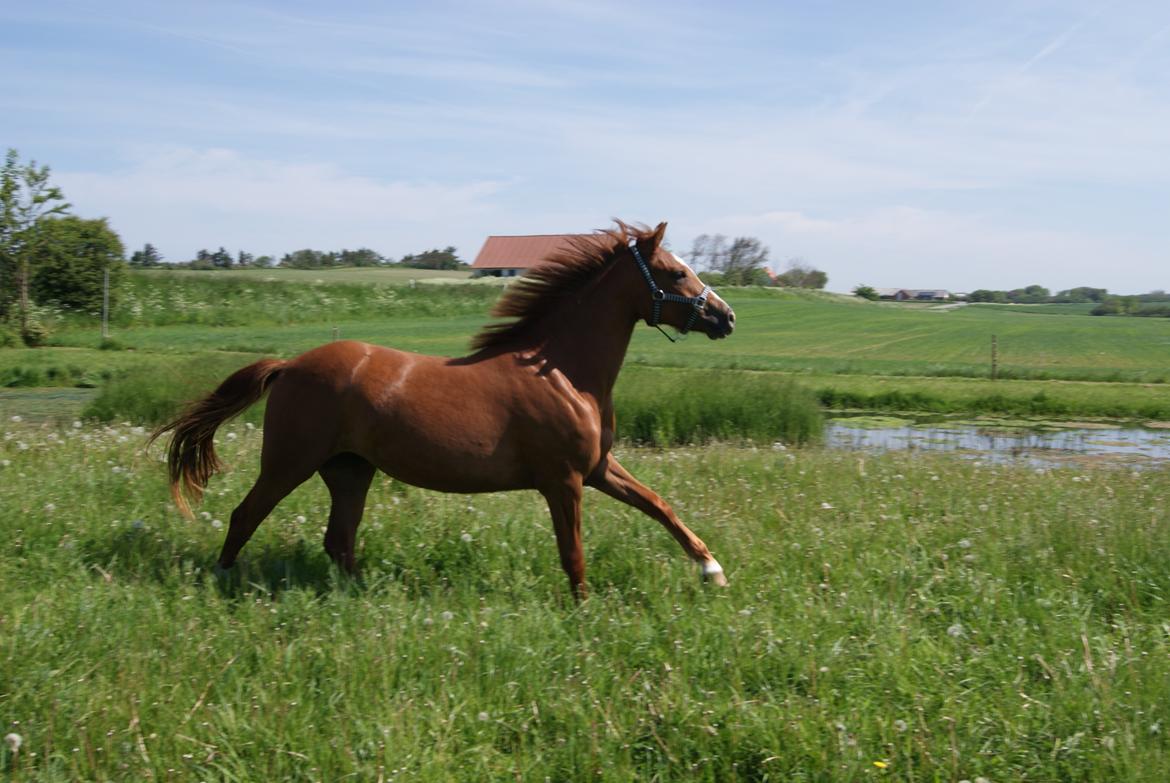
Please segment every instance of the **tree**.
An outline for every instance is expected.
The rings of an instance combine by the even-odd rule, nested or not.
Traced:
[[[713,279],[727,285],[766,285],[771,281],[764,269],[768,261],[769,249],[756,237],[737,237],[729,243],[723,234],[710,235],[704,234],[694,238],[689,255],[689,262],[695,269],[717,274]]]
[[[852,292],[854,295],[874,302],[880,298],[878,292],[872,287],[868,285],[862,284],[854,288]]]
[[[21,166],[17,150],[10,148],[7,152],[4,166],[0,171],[0,314],[8,314],[13,300],[17,302],[21,335],[27,337],[29,326],[29,287],[34,251],[40,241],[39,229],[45,220],[66,213],[70,207],[59,188],[49,184],[50,171],[48,166],[37,167],[35,160]]]
[[[340,265],[359,267],[365,267],[380,266],[386,261],[380,254],[373,250],[368,248],[360,248],[356,250],[348,250],[344,249],[337,255]]]
[[[142,250],[135,251],[132,255],[129,264],[133,267],[145,268],[156,267],[162,264],[163,258],[152,244],[146,243]]]
[[[311,249],[302,249],[283,255],[279,265],[283,267],[296,268],[319,268],[332,265],[331,254]]]
[[[754,237],[736,237],[727,250],[725,265],[722,270],[729,285],[750,285],[752,279],[760,279],[753,274],[757,270],[762,270],[768,260],[769,249]]]
[[[400,262],[404,266],[423,269],[446,270],[455,270],[466,265],[456,254],[456,248],[451,245],[442,250],[434,249],[425,251],[417,255],[409,254],[403,257]]]
[[[1048,289],[1039,285],[1034,284],[1021,289],[1015,289],[1008,292],[1007,297],[1009,301],[1017,303],[1025,303],[1029,304],[1044,303],[1050,300],[1050,293]]]
[[[726,236],[719,234],[713,235],[701,234],[693,240],[691,250],[689,254],[689,262],[697,270],[707,270],[721,273],[726,269],[728,252]]]
[[[124,250],[121,240],[104,219],[83,219],[72,215],[45,221],[40,229],[41,239],[34,252],[35,262],[31,282],[32,295],[37,303],[43,305],[53,303],[66,308],[99,315],[102,306],[105,271],[109,271],[111,304],[116,301],[118,288],[124,273]]]
[[[1052,297],[1050,301],[1057,302],[1079,303],[1090,302],[1102,302],[1108,293],[1106,289],[1083,286],[1061,291]]]
[[[215,252],[210,255],[210,260],[215,267],[227,269],[231,268],[233,264],[233,259],[230,253],[222,246]]]
[[[241,267],[249,267],[254,265],[254,256],[250,253],[240,250],[237,255],[236,264]]]
[[[816,289],[823,289],[828,279],[827,274],[809,265],[799,258],[790,259],[788,268],[785,272],[777,276],[777,285],[788,287]]]

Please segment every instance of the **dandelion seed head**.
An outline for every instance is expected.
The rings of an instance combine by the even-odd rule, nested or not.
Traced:
[[[443,611],[440,616],[443,621],[448,622],[454,618],[454,614],[450,611]]]
[[[477,718],[480,722],[484,722],[489,721],[490,717],[489,713],[485,711],[478,712]]]
[[[23,743],[22,735],[12,732],[5,735],[4,740],[8,747],[11,753],[15,754],[19,751]]]
[[[297,515],[294,521],[298,524],[304,524],[306,521],[306,517],[303,515]]]
[[[469,543],[473,541],[473,538],[471,534],[465,531],[461,536],[461,540],[466,543]]]
[[[959,638],[965,634],[965,630],[961,624],[956,623],[947,628],[947,634],[953,638]]]
[[[903,733],[908,730],[908,725],[906,721],[901,719],[898,719],[893,722],[893,726],[896,731],[900,733]]]
[[[210,523],[213,528],[217,529],[221,529],[223,526],[223,522],[218,519],[212,519]]]

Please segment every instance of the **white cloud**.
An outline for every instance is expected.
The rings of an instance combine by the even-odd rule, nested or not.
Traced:
[[[454,241],[452,228],[471,219],[482,223],[503,183],[492,180],[455,183],[384,181],[344,172],[325,164],[284,162],[253,158],[225,149],[172,149],[146,155],[124,170],[113,172],[55,172],[55,176],[80,214],[108,216],[131,248],[152,241],[172,260],[186,260],[199,248],[223,245],[258,253],[281,253],[303,247],[326,249],[367,246],[396,255]]]

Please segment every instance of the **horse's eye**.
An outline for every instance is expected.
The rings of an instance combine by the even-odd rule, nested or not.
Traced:
[[[679,270],[672,272],[673,279],[680,281],[686,278],[687,274],[685,270]]]

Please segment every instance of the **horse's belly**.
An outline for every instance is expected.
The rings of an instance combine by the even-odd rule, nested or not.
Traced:
[[[479,419],[465,410],[452,409],[441,414],[416,412],[405,407],[382,418],[378,426],[366,434],[363,455],[384,472],[404,482],[430,489],[451,492],[483,492],[533,487],[532,472],[505,425]]]

